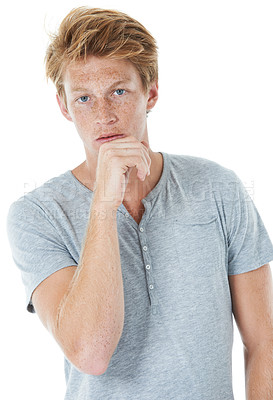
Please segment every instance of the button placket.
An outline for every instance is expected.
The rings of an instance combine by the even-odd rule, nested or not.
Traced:
[[[147,285],[148,289],[148,293],[150,297],[151,305],[156,302],[153,300],[154,295],[154,283],[152,279],[152,273],[151,264],[149,258],[149,249],[147,245],[147,243],[145,231],[143,225],[139,227],[139,238],[142,249],[142,252],[145,266],[146,276]]]

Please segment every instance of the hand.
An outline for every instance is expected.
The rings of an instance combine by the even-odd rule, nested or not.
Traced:
[[[103,202],[104,206],[116,209],[122,204],[126,187],[129,179],[130,174],[133,168],[137,168],[137,178],[144,181],[146,176],[150,174],[151,159],[148,150],[148,143],[143,141],[141,142],[132,136],[127,136],[129,137],[120,138],[104,143],[100,146],[97,165],[96,174],[95,195],[96,201]]]

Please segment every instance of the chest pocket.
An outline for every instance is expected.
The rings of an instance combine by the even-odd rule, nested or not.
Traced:
[[[179,268],[181,268],[184,279],[195,280],[196,284],[213,275],[219,270],[221,262],[221,245],[217,223],[218,223],[218,217],[214,215],[209,215],[205,214],[202,216],[195,217],[189,220],[180,217],[176,217],[173,222],[173,233],[174,241],[177,257],[177,261],[179,264]]]

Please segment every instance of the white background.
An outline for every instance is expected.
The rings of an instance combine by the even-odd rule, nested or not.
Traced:
[[[228,168],[234,170],[249,190],[271,238],[273,238],[272,183],[272,155],[273,59],[272,55],[273,13],[271,1],[211,0],[171,1],[163,2],[140,0],[134,2],[116,0],[89,2],[90,7],[113,8],[125,12],[142,22],[156,38],[159,48],[159,92],[160,98],[156,107],[148,117],[150,147],[155,151],[198,156],[213,160]],[[78,1],[17,1],[5,5],[1,10],[1,165],[1,238],[2,250],[1,295],[2,317],[1,340],[1,378],[0,397],[6,399],[55,400],[64,398],[65,386],[62,352],[36,316],[25,311],[25,294],[19,271],[14,265],[6,235],[6,214],[11,202],[49,179],[77,166],[84,160],[83,146],[72,123],[65,120],[58,109],[53,84],[46,84],[43,61],[48,38],[46,32],[54,30],[71,9],[85,4]],[[244,399],[244,367],[242,343],[234,321],[233,370],[233,383],[235,400]]]

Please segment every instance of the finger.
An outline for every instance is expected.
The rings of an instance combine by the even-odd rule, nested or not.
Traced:
[[[146,150],[150,149],[149,148],[149,146],[148,142],[144,141],[140,141],[133,136],[124,136],[126,137],[117,138],[111,141],[103,143],[104,146],[114,144],[114,145],[119,144],[132,143],[141,143],[145,149]]]
[[[148,151],[149,148],[149,146],[148,142],[144,141],[141,141],[141,142],[145,147]]]
[[[150,175],[150,172],[151,160],[148,148],[149,148],[149,144],[147,142],[143,141],[141,142],[134,138],[135,137],[129,136],[131,137],[117,139],[113,140],[113,141],[102,144],[104,150],[111,150],[111,154],[119,150],[123,149],[126,153],[126,154],[130,153],[133,156],[134,152],[132,154],[131,150],[135,150],[137,152],[140,150],[142,150],[145,161],[146,159],[147,169],[147,173],[146,171],[144,175]],[[122,154],[117,154],[117,156],[120,156],[124,154]]]
[[[111,153],[112,157],[117,157],[128,158],[129,163],[130,162],[132,158],[138,157],[142,161],[144,166],[144,170],[140,166],[140,170],[145,176],[149,173],[150,169],[151,160],[149,156],[150,155],[145,155],[147,154],[139,151],[143,149],[135,148],[123,148],[125,149],[119,148],[112,148],[108,150],[112,152]],[[125,152],[126,150],[126,154],[124,154]],[[132,166],[135,167],[135,165]]]
[[[102,145],[104,150],[109,150],[113,152],[123,149],[128,154],[129,151],[132,150],[138,151],[141,150],[143,151],[143,154],[147,161],[148,169],[150,169],[151,163],[151,159],[149,153],[148,148],[140,142],[139,141],[135,142],[136,141],[132,142],[128,142],[118,143],[113,143],[111,146],[110,143],[111,142],[106,142],[106,143]],[[108,143],[110,144],[107,146],[104,145]],[[111,143],[114,142],[113,140]]]
[[[123,167],[124,171],[127,166],[128,169],[136,167],[137,171],[137,176],[140,180],[144,180],[149,171],[149,169],[147,161],[145,157],[141,156],[138,154],[130,154],[128,158],[128,156],[121,155],[117,156],[125,159],[123,165],[126,166],[126,167]]]

